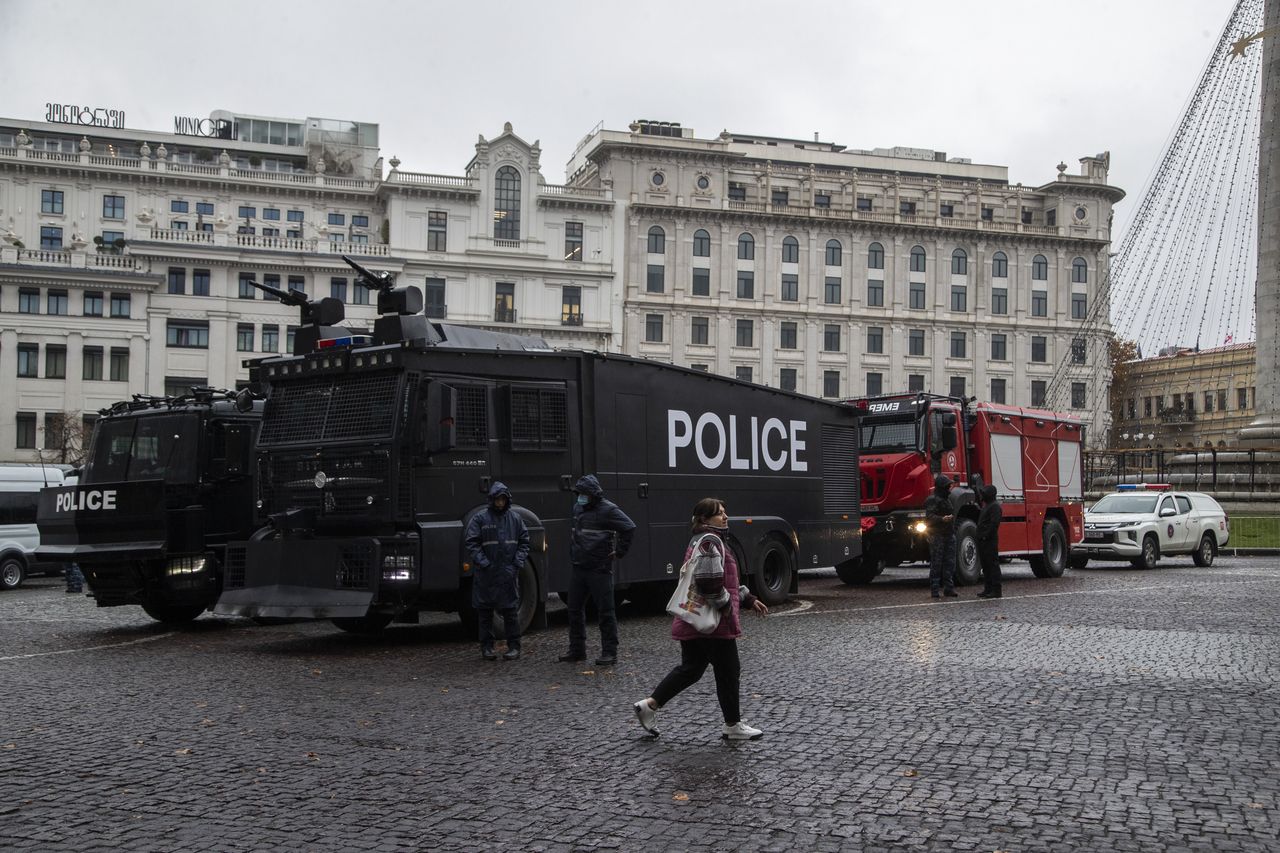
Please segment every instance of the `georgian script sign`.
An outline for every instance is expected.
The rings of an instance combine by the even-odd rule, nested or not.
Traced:
[[[200,118],[180,116],[174,116],[174,134],[179,135],[196,136],[212,138],[229,139],[234,138],[235,124],[232,120],[222,119]]]
[[[120,110],[82,106],[71,104],[47,103],[45,121],[53,123],[62,123],[112,128],[125,128],[125,112]]]

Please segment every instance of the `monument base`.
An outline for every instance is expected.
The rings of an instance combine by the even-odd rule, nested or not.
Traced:
[[[1238,438],[1241,447],[1257,447],[1280,448],[1280,415],[1274,414],[1263,414],[1254,419],[1251,423],[1241,429]]]

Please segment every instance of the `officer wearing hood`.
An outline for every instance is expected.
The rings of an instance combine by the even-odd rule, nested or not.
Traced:
[[[954,577],[956,561],[956,546],[954,530],[954,511],[950,496],[952,481],[940,473],[935,479],[935,489],[925,504],[925,509],[931,562],[930,571],[931,597],[937,599],[943,594],[949,597],[957,597],[954,585]]]
[[[494,610],[502,615],[507,646],[503,657],[506,661],[519,659],[521,644],[519,617],[519,574],[529,553],[530,541],[527,529],[519,514],[511,510],[511,493],[504,483],[495,481],[488,492],[488,507],[475,514],[468,525],[464,540],[465,549],[472,566],[472,605],[477,615],[482,658],[495,661],[493,626]]]
[[[597,665],[613,665],[617,659],[618,635],[614,595],[613,560],[624,557],[631,545],[636,525],[618,506],[604,497],[604,491],[595,475],[584,475],[574,486],[576,500],[572,510],[572,530],[570,543],[571,574],[568,605],[569,617],[569,651],[558,659],[567,663],[586,660],[586,637],[585,618],[586,598],[590,595],[598,610],[601,636],[601,656],[595,660]]]
[[[1002,508],[997,499],[997,490],[995,486],[988,484],[981,489],[982,505],[977,524],[977,547],[984,577],[984,590],[978,596],[982,598],[1000,598],[1002,594],[1002,580],[999,559],[998,535],[1002,517]]]

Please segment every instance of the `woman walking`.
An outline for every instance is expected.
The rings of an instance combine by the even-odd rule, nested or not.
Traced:
[[[739,583],[738,567],[732,550],[724,546],[723,537],[729,526],[724,503],[714,498],[704,498],[693,509],[693,536],[686,550],[685,559],[689,559],[696,543],[703,553],[717,553],[722,556],[722,570],[700,571],[695,576],[696,589],[712,604],[720,608],[720,622],[712,632],[703,635],[682,619],[674,619],[671,634],[681,645],[681,662],[657,686],[650,697],[635,703],[634,708],[640,723],[646,731],[655,736],[659,734],[656,724],[657,711],[679,693],[699,680],[709,664],[714,670],[717,696],[724,718],[722,738],[729,740],[752,740],[760,738],[764,732],[741,722],[739,689],[740,669],[736,640],[741,633],[739,614],[740,606],[749,607],[762,616],[768,615],[768,607]],[[719,569],[720,560],[706,561]]]

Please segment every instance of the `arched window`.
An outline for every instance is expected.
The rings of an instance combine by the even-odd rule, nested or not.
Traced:
[[[842,262],[842,245],[838,240],[832,239],[826,244],[825,257],[825,262],[826,266],[841,266]]]
[[[1087,283],[1088,279],[1088,267],[1086,261],[1082,258],[1076,257],[1072,263],[1072,283]]]
[[[910,252],[910,271],[915,272],[925,272],[927,264],[927,257],[924,249],[920,246],[914,246]]]
[[[992,278],[1008,278],[1008,263],[1007,256],[1002,252],[996,252],[993,257],[992,264]]]
[[[868,269],[884,269],[884,250],[882,245],[877,242],[872,242],[868,248],[867,265]]]
[[[754,260],[754,238],[748,233],[742,233],[738,239],[738,251],[737,255],[738,259]]]
[[[951,271],[953,275],[967,275],[967,253],[962,249],[957,248],[953,253],[951,263]]]
[[[519,172],[512,166],[502,166],[495,174],[494,234],[495,239],[512,240],[520,240],[520,207],[521,181]]]
[[[665,232],[661,227],[655,225],[650,228],[648,232],[648,241],[647,250],[649,254],[663,254],[665,251]]]
[[[1032,261],[1032,279],[1036,281],[1047,281],[1047,270],[1048,266],[1047,259],[1042,255],[1036,255]]]
[[[799,244],[796,238],[788,236],[783,239],[782,246],[782,263],[798,263],[799,257]]]
[[[711,243],[709,234],[706,230],[700,229],[693,234],[693,257],[710,257],[710,250]]]

